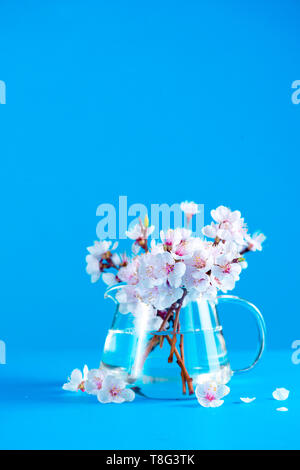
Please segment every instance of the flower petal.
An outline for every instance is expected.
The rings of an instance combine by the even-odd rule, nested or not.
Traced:
[[[70,381],[71,382],[78,385],[82,382],[83,378],[82,373],[79,369],[74,369],[71,374]]]
[[[117,283],[116,276],[112,273],[104,273],[103,272],[102,277],[103,282],[109,286],[111,286]]]
[[[281,401],[283,401],[287,399],[289,395],[290,391],[284,388],[277,388],[272,394],[274,399]]]
[[[205,384],[198,384],[195,390],[196,397],[199,399],[204,398],[206,394],[206,388]]]
[[[120,395],[122,394],[117,394],[119,395],[114,396],[112,400],[112,402],[119,404],[123,403],[124,401],[125,403],[125,399]]]
[[[89,370],[87,365],[84,365],[83,372],[83,380],[86,380],[88,373]]]
[[[216,393],[216,399],[218,400],[224,397],[230,393],[230,388],[226,385],[222,384],[218,386]]]
[[[125,388],[126,387],[126,383],[121,379],[120,379],[113,375],[107,375],[104,380],[103,383],[103,389],[110,389],[114,387],[121,390]]]
[[[120,392],[120,396],[126,401],[130,402],[134,400],[135,399],[135,395],[134,391],[128,388],[126,389],[125,389]]]
[[[204,398],[198,398],[197,396],[199,404],[203,407],[209,407],[211,406],[211,402]]]
[[[240,397],[240,400],[245,403],[250,403],[254,401],[255,399],[256,401],[256,397],[251,398],[247,397],[243,398],[244,397]]]
[[[202,233],[209,238],[215,238],[217,231],[215,227],[213,226],[206,226],[202,229]]]
[[[225,400],[214,400],[210,402],[210,406],[214,408],[219,407],[222,405],[223,405],[224,401]]]
[[[112,395],[108,392],[110,391],[102,389],[98,392],[97,397],[98,401],[104,404],[112,402]]]
[[[67,391],[71,391],[74,392],[78,391],[78,386],[73,384],[74,383],[69,382],[67,383],[66,383],[62,386],[63,390]]]

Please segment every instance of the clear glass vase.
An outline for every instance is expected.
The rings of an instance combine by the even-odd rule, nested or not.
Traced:
[[[219,383],[228,383],[233,373],[241,372],[252,369],[260,358],[264,349],[265,339],[265,326],[263,318],[259,310],[252,304],[235,296],[225,295],[218,297],[218,304],[222,302],[234,302],[248,308],[256,317],[259,336],[258,343],[258,352],[252,364],[241,370],[233,371],[229,362],[224,338],[216,306],[208,301],[201,299],[191,302],[180,310],[180,331],[174,336],[172,325],[166,324],[166,331],[154,331],[149,328],[147,319],[149,308],[143,304],[144,311],[138,317],[130,313],[125,315],[120,313],[114,295],[121,286],[114,286],[106,291],[105,297],[113,300],[117,306],[112,324],[106,339],[100,367],[111,373],[121,377],[138,393],[149,398],[174,399],[191,398],[195,396],[193,392],[197,384],[209,380],[213,380]],[[171,352],[172,342],[176,343],[173,356]]]

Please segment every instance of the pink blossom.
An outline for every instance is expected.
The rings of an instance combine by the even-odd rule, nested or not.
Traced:
[[[200,405],[204,407],[213,407],[213,408],[221,406],[224,402],[224,400],[220,400],[224,397],[229,394],[230,390],[228,386],[224,385],[223,384],[219,385],[215,382],[207,382],[202,384],[198,384],[195,391],[196,396]]]

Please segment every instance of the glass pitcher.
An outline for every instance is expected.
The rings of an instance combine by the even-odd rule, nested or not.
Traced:
[[[160,331],[149,328],[147,319],[149,308],[145,303],[141,306],[143,310],[142,315],[124,314],[119,313],[118,303],[113,295],[123,286],[115,286],[108,289],[105,294],[105,298],[111,298],[117,305],[115,315],[106,339],[100,367],[110,373],[120,377],[139,394],[151,398],[172,399],[191,398],[195,396],[193,392],[197,384],[210,380],[225,384],[229,381],[233,374],[250,370],[256,365],[263,352],[265,344],[265,323],[260,311],[252,303],[231,295],[222,295],[218,297],[218,305],[222,302],[237,303],[249,309],[256,318],[259,337],[259,343],[258,352],[252,364],[240,370],[232,370],[229,362],[224,338],[216,306],[212,303],[202,299],[191,302],[180,309],[180,331],[173,335],[173,328],[168,324]],[[175,345],[171,355],[171,350],[173,341]]]

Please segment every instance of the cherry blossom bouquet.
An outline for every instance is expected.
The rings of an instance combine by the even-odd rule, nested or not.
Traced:
[[[154,230],[154,226],[149,226],[149,221],[147,216],[130,230],[125,233],[133,242],[132,250],[134,255],[130,258],[125,254],[119,255],[115,251],[119,244],[108,241],[95,241],[94,245],[88,248],[89,253],[86,258],[87,264],[87,273],[91,275],[91,281],[96,283],[100,278],[109,286],[120,283],[126,283],[117,295],[117,299],[120,304],[120,312],[124,314],[138,312],[141,301],[152,307],[154,317],[164,318],[171,306],[180,301],[184,305],[200,297],[216,303],[217,294],[219,290],[225,293],[234,288],[242,270],[248,266],[243,255],[250,251],[262,251],[262,243],[266,237],[261,233],[255,233],[252,237],[248,233],[247,227],[239,211],[233,211],[221,205],[216,209],[211,211],[213,222],[202,230],[204,235],[214,241],[192,236],[189,228],[176,228],[160,232],[160,243],[153,240],[149,243],[148,239]],[[197,210],[197,205],[193,203],[182,203],[181,206],[186,215],[188,223]]]
[[[265,236],[261,233],[250,235],[239,210],[231,211],[228,207],[221,206],[210,212],[213,219],[210,225],[205,226],[202,231],[206,238],[194,237],[189,227],[191,219],[198,211],[198,205],[192,202],[183,202],[181,207],[186,217],[187,227],[161,231],[159,242],[148,239],[154,230],[154,226],[150,226],[147,216],[125,234],[133,241],[131,257],[115,252],[119,244],[108,241],[95,241],[94,245],[88,248],[89,253],[86,258],[87,264],[87,273],[91,275],[91,281],[96,282],[101,278],[107,286],[121,285],[115,297],[119,304],[119,312],[125,315],[131,313],[137,317],[144,314],[145,309],[140,307],[147,305],[149,327],[154,333],[146,348],[144,361],[162,339],[158,333],[172,329],[170,336],[167,332],[165,337],[170,345],[170,354],[167,361],[172,363],[174,354],[181,369],[184,394],[187,386],[190,394],[194,393],[192,381],[185,367],[182,342],[176,349],[177,335],[180,329],[180,310],[191,301],[201,298],[213,303],[217,302],[218,291],[225,293],[233,289],[242,271],[247,265],[244,255],[251,251],[261,251]]]

